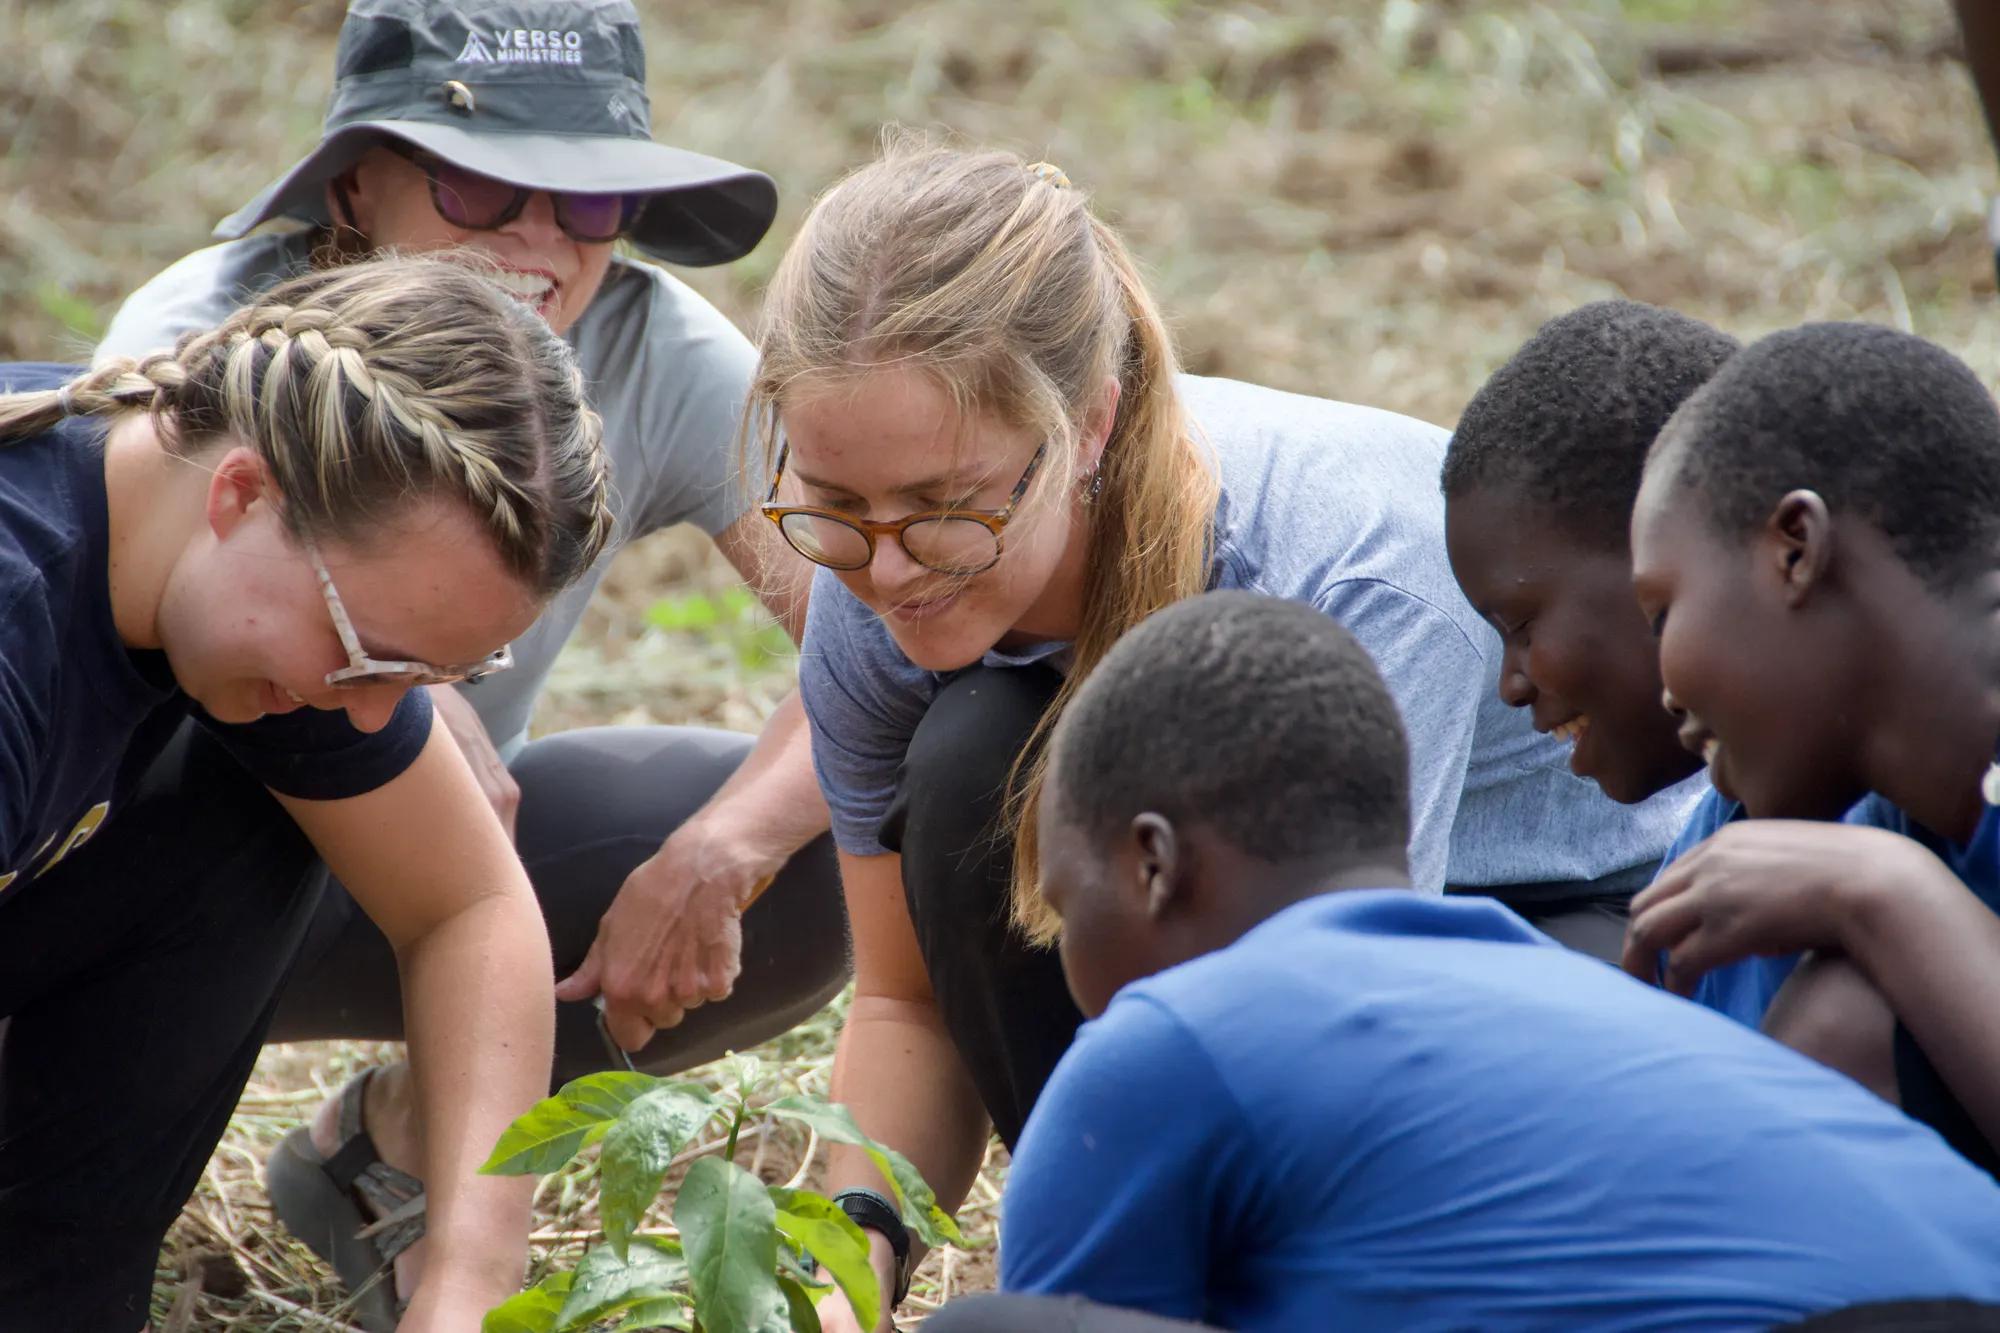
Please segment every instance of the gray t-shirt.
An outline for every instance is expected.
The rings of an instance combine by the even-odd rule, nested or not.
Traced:
[[[737,520],[749,507],[736,483],[735,433],[755,362],[755,349],[723,315],[686,285],[657,267],[616,257],[602,287],[570,334],[594,406],[603,418],[617,524],[612,546],[583,579],[554,600],[524,636],[513,643],[514,669],[462,689],[503,754],[511,757],[524,742],[534,701],[562,645],[568,640],[619,545],[686,520],[713,536]],[[168,346],[184,331],[214,327],[247,298],[308,267],[310,232],[260,234],[194,252],[164,270],[127,299],[98,348],[97,356],[139,355]]]
[[[1446,432],[1386,411],[1293,395],[1228,380],[1183,377],[1183,398],[1217,459],[1222,483],[1214,587],[1246,589],[1310,603],[1343,623],[1371,654],[1392,689],[1410,737],[1412,768],[1411,873],[1419,889],[1507,887],[1516,902],[1564,896],[1593,881],[1600,892],[1626,892],[1646,882],[1703,786],[1695,778],[1636,806],[1620,806],[1568,770],[1565,744],[1534,732],[1527,711],[1509,708],[1496,696],[1501,642],[1462,596],[1446,560],[1439,482]],[[836,844],[853,855],[883,853],[877,834],[894,794],[903,755],[942,678],[905,659],[882,622],[824,569],[812,589],[799,675],[820,781],[831,807]],[[989,666],[1063,657],[1066,645],[1048,644],[1022,655],[987,654]]]

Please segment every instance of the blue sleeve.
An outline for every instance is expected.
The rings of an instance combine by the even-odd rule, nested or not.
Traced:
[[[1413,888],[1429,893],[1442,893],[1446,883],[1453,829],[1472,753],[1485,672],[1482,655],[1457,622],[1442,609],[1378,579],[1354,579],[1333,583],[1313,603],[1348,629],[1372,657],[1395,699],[1410,743],[1410,874]]]
[[[1755,957],[1709,972],[1700,979],[1691,998],[1697,1004],[1717,1012],[1749,1028],[1758,1029],[1770,1003],[1798,963],[1800,955]],[[1704,793],[1663,858],[1661,870],[1724,827],[1746,815],[1740,802],[1727,798],[1711,787]]]
[[[1003,1203],[1000,1285],[1007,1291],[1069,1295],[1171,1317],[1198,1321],[1205,1313],[1211,1254],[1226,1250],[1235,1197],[1251,1186],[1236,1156],[1254,1139],[1209,1059],[1183,1025],[1153,1000],[1128,994],[1116,1000],[1103,1018],[1084,1026],[1035,1105],[1012,1162]]]
[[[908,745],[934,693],[930,674],[910,664],[871,612],[829,572],[817,573],[810,596],[799,664],[799,689],[810,727],[815,772],[831,813],[833,838],[840,851],[867,857],[885,853],[877,835],[895,794]]]
[[[194,715],[247,771],[263,785],[282,796],[311,800],[336,800],[361,795],[387,784],[413,764],[432,734],[432,706],[427,689],[409,689],[386,725],[372,734],[353,727],[344,712],[304,708],[238,725],[219,723],[196,708]]]

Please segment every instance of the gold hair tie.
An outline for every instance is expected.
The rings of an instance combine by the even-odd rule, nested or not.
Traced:
[[[1048,182],[1058,189],[1071,189],[1071,181],[1061,168],[1051,162],[1041,161],[1030,165],[1027,169],[1039,180]]]

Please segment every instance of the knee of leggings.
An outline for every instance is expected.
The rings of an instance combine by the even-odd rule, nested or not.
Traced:
[[[972,802],[995,803],[1016,761],[1061,683],[1058,674],[1045,668],[973,668],[958,674],[938,693],[913,735],[904,760],[903,785],[915,806],[950,807]]]

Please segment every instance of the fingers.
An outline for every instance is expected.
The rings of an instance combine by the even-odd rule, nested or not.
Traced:
[[[561,1001],[574,1002],[588,1000],[599,994],[600,988],[601,957],[599,943],[594,941],[582,964],[569,976],[557,982],[555,989],[556,998]]]
[[[1697,899],[1682,892],[1643,906],[1635,896],[1632,915],[1621,954],[1621,967],[1630,974],[1650,984],[1662,984],[1660,956],[1672,950],[1700,924],[1701,918]]]
[[[643,1050],[653,1037],[656,1027],[644,1018],[616,1005],[607,1005],[604,1013],[606,1030],[621,1049],[631,1053]]]

